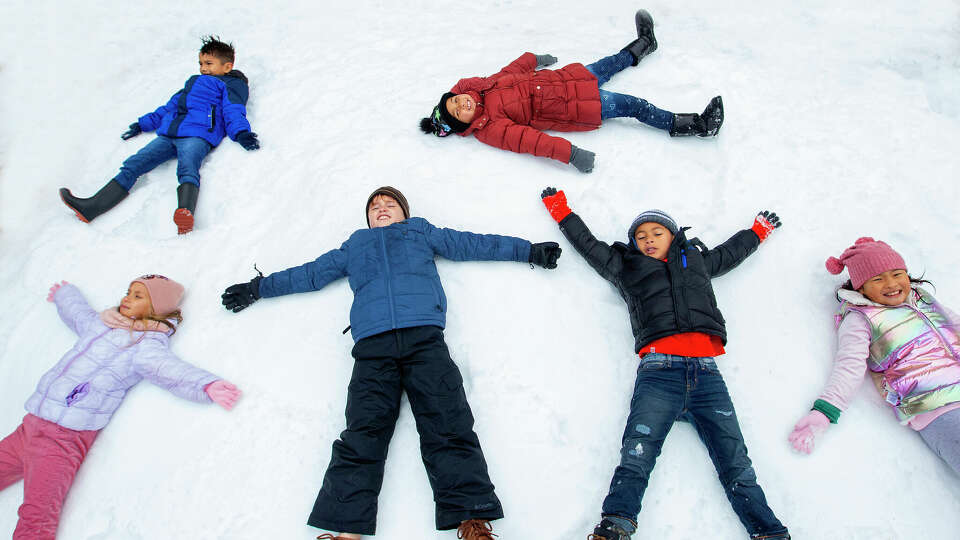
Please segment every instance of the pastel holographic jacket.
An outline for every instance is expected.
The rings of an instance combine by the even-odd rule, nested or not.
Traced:
[[[841,289],[837,294],[841,304],[837,314],[839,344],[834,370],[820,399],[841,410],[845,408],[857,389],[865,371],[869,370],[881,396],[893,407],[898,420],[920,430],[940,413],[960,406],[960,318],[938,302],[924,289],[915,287],[907,303],[893,307],[883,306],[870,301],[858,292]]]
[[[123,400],[128,390],[142,380],[146,379],[178,396],[201,403],[212,403],[203,387],[221,378],[177,358],[169,349],[169,336],[159,331],[141,332],[109,327],[102,322],[99,314],[91,308],[79,290],[69,283],[56,291],[53,299],[62,321],[80,337],[71,349],[40,380],[35,391],[25,404],[27,412],[71,430],[99,430],[106,425]]]

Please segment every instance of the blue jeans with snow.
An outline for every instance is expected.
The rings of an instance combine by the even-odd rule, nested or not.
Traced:
[[[189,182],[199,186],[200,182],[199,168],[203,160],[213,147],[205,140],[199,137],[173,138],[159,135],[152,141],[135,154],[126,159],[121,166],[119,174],[114,178],[119,184],[129,191],[140,176],[150,171],[170,159],[178,158],[177,175],[179,183]]]
[[[668,131],[673,127],[673,113],[656,107],[645,100],[629,95],[610,92],[599,89],[602,108],[601,115],[603,119],[622,117],[633,117],[646,124],[656,128]],[[598,86],[604,85],[615,74],[632,65],[633,57],[628,51],[620,51],[618,54],[605,57],[585,67],[598,78]]]
[[[639,514],[642,499],[651,473],[664,441],[675,421],[679,420],[691,423],[708,450],[728,499],[739,518],[752,537],[786,537],[786,529],[768,507],[764,494],[757,481],[727,388],[713,358],[696,358],[655,353],[645,355],[639,367],[627,425],[622,439],[621,460],[612,479],[609,492],[603,503],[603,515],[634,519]]]

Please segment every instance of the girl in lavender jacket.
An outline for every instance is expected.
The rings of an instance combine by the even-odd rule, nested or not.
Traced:
[[[815,437],[838,419],[858,388],[865,372],[869,370],[881,395],[891,406],[899,421],[918,432],[927,445],[960,474],[960,318],[917,285],[923,281],[909,277],[903,258],[885,243],[866,237],[859,239],[838,258],[830,257],[825,265],[832,274],[839,274],[846,265],[851,279],[836,293],[841,304],[836,316],[839,342],[834,369],[824,390],[810,412],[798,422],[789,438],[795,449],[808,454],[812,451]]]
[[[151,275],[134,279],[118,307],[99,313],[93,310],[75,286],[62,282],[51,287],[47,300],[55,303],[62,321],[79,336],[78,341],[40,381],[25,406],[28,413],[19,428],[0,442],[0,490],[24,478],[24,501],[18,512],[20,518],[13,535],[14,540],[46,540],[55,538],[62,504],[77,471],[99,432],[108,422],[129,389],[145,378],[181,397],[203,403],[214,402],[230,411],[241,394],[236,387],[214,375],[180,360],[169,349],[169,338],[182,318],[178,306],[184,290],[180,284],[163,276]]]

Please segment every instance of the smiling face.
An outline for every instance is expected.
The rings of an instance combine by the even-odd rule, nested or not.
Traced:
[[[653,222],[647,222],[639,224],[634,233],[634,238],[638,249],[646,255],[661,260],[665,259],[674,236],[668,229],[659,223]]]
[[[402,208],[394,198],[386,195],[377,195],[370,203],[368,207],[368,221],[371,228],[385,227],[404,220],[405,218]]]
[[[909,275],[905,269],[896,269],[883,272],[865,281],[858,291],[870,300],[876,303],[890,306],[901,305],[907,301],[911,289]]]
[[[132,282],[129,287],[126,295],[121,301],[119,308],[119,312],[126,317],[133,319],[140,319],[144,318],[152,313],[152,303],[147,289],[145,285],[139,282]]]
[[[476,103],[470,95],[466,94],[461,94],[448,98],[445,105],[447,112],[452,116],[461,122],[468,124],[472,121],[476,112]]]
[[[204,53],[200,53],[199,58],[200,74],[207,75],[220,76],[228,73],[232,70],[233,62],[225,62],[219,58],[213,55]]]

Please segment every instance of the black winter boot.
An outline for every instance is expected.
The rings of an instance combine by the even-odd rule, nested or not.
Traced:
[[[192,231],[194,223],[194,214],[198,197],[199,188],[196,184],[185,182],[179,185],[177,189],[178,199],[178,207],[174,214],[173,219],[178,228],[178,234],[185,234]]]
[[[712,137],[717,135],[724,120],[724,110],[721,96],[715,96],[704,110],[702,114],[690,113],[678,114],[674,114],[674,124],[670,131],[670,136],[674,137],[683,136],[687,136]]]
[[[587,540],[630,540],[631,534],[626,531],[621,527],[605,517],[595,528],[594,532],[588,536]]]
[[[114,207],[128,195],[128,191],[121,186],[116,180],[111,180],[90,198],[77,198],[66,188],[60,188],[59,193],[63,202],[73,211],[81,221],[87,223]]]
[[[639,61],[657,49],[658,45],[654,34],[652,17],[647,11],[641,9],[636,12],[635,21],[637,30],[638,38],[630,43],[621,50],[628,50],[634,58],[633,66],[638,65]]]

